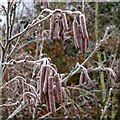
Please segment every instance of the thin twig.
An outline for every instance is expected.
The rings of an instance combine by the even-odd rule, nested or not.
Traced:
[[[113,31],[107,36],[105,34],[106,38],[105,36],[103,40],[102,38],[99,43],[96,44],[95,48],[91,54],[85,59],[81,65],[82,66],[84,66],[93,56],[97,51],[98,49],[104,42],[105,41],[116,31],[119,27],[117,28]],[[73,69],[67,76],[68,77],[66,77],[60,82],[65,82],[71,77],[75,74],[78,73],[81,67],[80,66],[78,67]]]
[[[109,91],[108,97],[106,103],[102,112],[102,114],[100,118],[100,120],[102,120],[107,111],[107,110],[111,104],[110,105],[111,96],[113,88],[110,88]]]
[[[37,120],[39,120],[48,116],[52,114],[52,112],[48,112],[47,114],[43,115],[43,116],[38,118]],[[58,108],[55,110],[57,111],[64,107],[64,104],[62,105]],[[67,105],[69,105],[73,102],[71,102]]]

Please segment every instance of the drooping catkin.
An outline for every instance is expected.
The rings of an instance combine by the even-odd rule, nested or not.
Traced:
[[[46,67],[45,79],[43,87],[43,89],[44,95],[47,91],[48,87],[48,80],[50,72],[50,68],[48,67]]]
[[[64,104],[67,105],[68,101],[68,96],[65,89],[62,90],[64,100]]]
[[[74,42],[76,50],[77,48],[81,48],[80,37],[79,27],[78,23],[76,19],[74,19],[73,23],[72,27],[73,26]]]
[[[113,82],[113,85],[116,80],[117,76],[113,69],[111,68],[106,68],[107,71],[109,71],[109,76],[111,80],[112,84]]]
[[[86,24],[85,17],[82,13],[79,17],[81,30],[82,34],[82,35],[84,38],[88,38],[88,34]]]
[[[93,82],[89,76],[87,69],[83,69],[84,74],[85,78],[85,82],[88,87],[88,88],[92,88],[92,90],[95,86],[94,82]]]
[[[63,29],[65,33],[68,29],[68,27],[66,15],[65,13],[62,13],[62,17]]]
[[[59,35],[62,40],[64,39],[64,27],[62,21],[62,19],[60,19],[59,26]]]
[[[82,40],[81,45],[82,53],[85,54],[86,52],[87,46],[87,42],[88,34],[86,24],[85,17],[82,13],[79,17],[81,30],[82,36]]]
[[[49,80],[48,85],[48,92],[49,102],[50,112],[54,113],[56,109],[55,104],[54,94],[53,83],[53,78],[54,77],[50,76],[48,82]]]
[[[84,69],[83,72],[84,72],[86,84],[90,83],[90,81],[92,81],[88,74],[87,69]]]
[[[86,53],[87,45],[87,39],[83,37],[82,36],[81,47],[82,53],[85,54]]]
[[[84,79],[84,75],[83,71],[82,71],[79,78],[79,82],[80,86],[82,84],[84,84],[85,80]]]
[[[44,96],[43,89],[44,82],[45,78],[46,70],[46,66],[44,65],[41,66],[40,79],[40,83],[39,88],[40,86],[39,90],[40,94],[40,100],[42,100]]]
[[[50,111],[49,99],[48,90],[46,94],[45,93],[45,97],[47,108],[47,110]]]
[[[58,17],[57,20],[55,22],[55,37],[58,41],[60,38],[60,21]]]
[[[59,73],[55,74],[54,78],[55,77],[56,88],[57,94],[57,99],[59,104],[62,104],[62,88],[59,74],[57,74]]]
[[[50,35],[50,39],[53,39],[55,28],[55,15],[52,15],[50,19],[50,29],[49,33]]]

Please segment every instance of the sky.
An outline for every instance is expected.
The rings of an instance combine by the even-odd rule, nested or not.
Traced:
[[[0,19],[1,19],[0,22],[0,26],[1,26],[5,23],[6,19],[7,18],[3,15],[4,14],[0,12]],[[29,7],[34,4],[30,3],[34,0],[22,0],[23,1],[25,2],[26,7],[31,8],[33,7]],[[7,0],[0,0],[0,10],[1,12],[1,5],[4,5],[6,8],[7,4]],[[22,3],[19,8],[19,11],[22,11],[23,7]],[[24,14],[26,14],[25,11]],[[13,0],[8,0],[11,1]],[[19,0],[17,0],[17,1],[18,1]],[[1,20],[2,20],[2,21],[1,22]],[[21,1],[21,0],[20,0],[20,1]]]

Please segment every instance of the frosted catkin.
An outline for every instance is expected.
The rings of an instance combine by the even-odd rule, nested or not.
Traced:
[[[84,83],[84,75],[83,71],[82,71],[79,78],[79,83],[80,85]]]
[[[63,27],[62,19],[60,19],[60,24],[59,22],[60,26],[59,31],[59,35],[62,40],[64,39],[64,25]]]
[[[47,91],[48,87],[48,79],[50,72],[50,68],[48,67],[46,67],[45,79],[44,82],[43,89],[44,95]]]
[[[39,87],[41,88],[39,88],[40,94],[40,100],[42,100],[44,96],[43,89],[44,82],[45,78],[46,70],[46,66],[42,65],[41,67],[40,78],[40,83]]]
[[[68,101],[68,97],[66,92],[64,88],[62,91],[64,100],[65,105],[67,105]]]
[[[85,54],[86,52],[87,46],[87,42],[88,34],[86,25],[85,16],[83,14],[79,16],[80,24],[82,36],[82,40],[81,45],[82,53]]]
[[[65,33],[68,29],[68,27],[66,15],[64,12],[62,15],[62,17],[63,29]]]
[[[50,112],[54,113],[56,109],[55,104],[54,94],[53,85],[53,77],[51,75],[49,78],[48,86],[48,90],[49,102]]]
[[[62,104],[62,89],[60,79],[60,77],[58,73],[56,74],[55,74],[54,78],[55,76],[56,87],[57,95],[57,99],[59,104]]]
[[[83,37],[82,36],[81,48],[83,54],[87,53],[86,52],[87,46],[87,39]]]
[[[80,41],[80,37],[79,26],[77,21],[76,18],[73,22],[73,28],[74,40],[75,48],[78,49],[76,48],[81,48],[81,46],[79,45],[81,45]]]
[[[50,39],[53,39],[55,28],[55,15],[52,15],[50,19],[50,32],[49,30],[50,35]]]
[[[84,38],[88,38],[88,34],[86,26],[85,16],[83,14],[79,16],[80,24],[82,35]]]
[[[55,22],[55,37],[58,41],[60,38],[60,34],[59,36],[60,32],[60,22],[59,17]]]

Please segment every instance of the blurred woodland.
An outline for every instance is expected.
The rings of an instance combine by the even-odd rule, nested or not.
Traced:
[[[119,120],[120,116],[120,2],[49,2],[46,0],[33,0],[31,3],[27,2],[12,0],[11,2],[7,2],[7,5],[1,4],[0,7],[0,14],[6,19],[0,18],[0,41],[0,111],[2,120],[17,120],[15,119],[24,120],[38,120],[42,118],[50,119],[55,118],[78,118],[104,119],[109,119],[114,118],[115,120]]]

